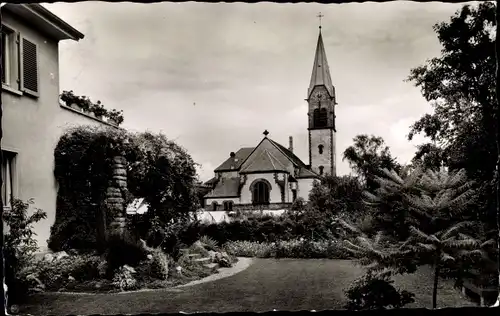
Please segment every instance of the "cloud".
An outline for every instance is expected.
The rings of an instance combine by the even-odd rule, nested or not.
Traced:
[[[371,3],[335,5],[261,3],[255,4],[193,3],[160,3],[156,4],[81,2],[46,4],[47,8],[84,33],[86,37],[78,43],[68,41],[60,43],[60,87],[102,101],[107,108],[123,109],[125,117],[124,127],[137,130],[161,131],[187,149],[197,162],[203,162],[203,176],[212,176],[206,169],[219,165],[231,152],[245,146],[255,146],[261,139],[263,130],[268,129],[272,138],[286,145],[289,136],[293,136],[296,153],[307,163],[308,157],[306,92],[309,84],[317,38],[317,12],[322,11],[324,15],[322,32],[339,104],[337,108],[337,157],[339,174],[349,174],[347,162],[341,162],[341,154],[357,134],[374,134],[384,137],[394,153],[405,159],[413,154],[415,146],[401,139],[405,126],[431,109],[416,88],[404,81],[411,69],[440,54],[440,46],[432,27],[437,22],[448,20],[462,4],[400,2],[379,4]]]

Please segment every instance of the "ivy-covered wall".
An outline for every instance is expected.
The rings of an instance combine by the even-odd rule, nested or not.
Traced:
[[[125,131],[111,128],[104,128],[84,126],[70,130],[60,138],[54,152],[55,164],[54,173],[58,187],[55,222],[51,229],[51,236],[47,245],[53,250],[60,250],[73,248],[78,249],[94,249],[98,246],[96,236],[96,226],[102,218],[98,216],[104,205],[105,196],[109,181],[112,175],[112,162],[116,151],[124,146],[124,140],[130,138]],[[128,151],[128,157],[132,153],[131,148],[122,148]]]
[[[198,207],[195,186],[196,175],[195,164],[185,150],[161,134],[156,135],[148,132],[135,134],[117,128],[81,126],[67,131],[60,139],[54,152],[55,160],[54,172],[58,187],[56,217],[48,243],[50,249],[55,251],[72,249],[89,250],[103,250],[105,246],[105,238],[111,226],[119,226],[118,222],[124,223],[123,214],[119,214],[133,198],[143,197],[150,207],[148,213],[140,219],[140,229],[136,232],[142,239],[152,234],[152,230],[166,229],[169,223],[189,219]],[[129,229],[135,230],[136,220]]]

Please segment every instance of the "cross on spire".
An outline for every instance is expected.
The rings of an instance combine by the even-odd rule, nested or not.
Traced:
[[[263,133],[266,138],[269,133],[267,130],[267,128]]]
[[[323,17],[325,16],[321,14],[321,12],[319,12],[319,14],[317,16],[319,19],[319,28],[321,29],[322,26],[321,25],[322,16]]]

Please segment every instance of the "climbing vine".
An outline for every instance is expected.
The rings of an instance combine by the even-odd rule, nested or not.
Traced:
[[[113,173],[113,159],[118,155],[124,158],[127,171],[127,196],[125,196],[125,205],[135,198],[143,197],[149,208],[148,214],[142,218],[148,222],[141,225],[145,229],[138,234],[144,239],[151,234],[152,229],[167,228],[172,221],[188,220],[198,207],[195,188],[196,172],[194,163],[188,153],[174,142],[168,140],[165,135],[148,133],[131,133],[124,130],[110,127],[101,127],[81,126],[69,130],[61,137],[55,149],[55,164],[54,173],[58,186],[55,224],[51,228],[51,234],[48,245],[54,251],[71,249],[90,250],[99,249],[102,245],[102,234],[95,228],[108,225],[113,213],[103,217],[101,212],[106,212],[106,192]]]
[[[112,170],[111,169],[113,155],[118,150],[123,150],[132,160],[134,151],[125,140],[130,137],[125,131],[109,127],[104,128],[98,127],[83,126],[68,130],[60,139],[54,151],[55,163],[54,173],[58,186],[58,192],[56,206],[56,220],[51,229],[51,236],[49,240],[49,247],[54,250],[59,250],[72,248],[81,249],[96,249],[96,233],[97,209],[101,207]]]

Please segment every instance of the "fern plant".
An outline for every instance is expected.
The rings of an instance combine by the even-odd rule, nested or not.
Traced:
[[[204,235],[205,236],[200,237],[199,241],[205,248],[209,250],[216,251],[219,247],[218,242],[214,239],[208,236]]]
[[[363,202],[372,209],[374,218],[379,228],[391,233],[394,236],[402,240],[407,238],[409,225],[414,224],[414,211],[408,207],[408,203],[404,199],[409,195],[419,195],[422,189],[419,184],[419,180],[424,172],[420,167],[413,170],[406,166],[399,174],[393,170],[382,169],[379,176],[375,177],[374,181],[377,183],[378,187],[374,192],[363,191]]]
[[[443,264],[474,257],[488,258],[484,249],[490,242],[482,243],[474,234],[474,229],[478,224],[468,220],[466,213],[467,207],[474,202],[475,192],[473,188],[473,182],[468,181],[464,170],[450,172],[444,169],[437,171],[425,170],[418,167],[413,170],[399,174],[393,171],[382,170],[383,175],[376,178],[379,188],[373,193],[365,192],[365,202],[380,212],[390,216],[400,216],[403,212],[405,219],[405,224],[402,228],[407,228],[405,240],[396,248],[394,242],[390,248],[381,244],[384,235],[381,231],[373,240],[361,234],[354,241],[346,241],[346,249],[360,256],[360,262],[374,269],[392,268],[395,272],[411,272],[419,265],[432,264],[434,268],[433,301],[433,308],[436,308],[437,288],[441,268]]]
[[[469,235],[461,232],[469,227],[474,226],[475,222],[459,222],[446,229],[437,232],[433,234],[427,234],[415,227],[411,226],[411,236],[399,249],[410,252],[418,260],[420,264],[432,264],[434,269],[433,298],[432,303],[434,308],[436,308],[437,300],[437,291],[440,274],[440,269],[444,263],[458,261],[458,256],[465,257],[473,257],[475,256],[484,257],[488,256],[482,248],[486,246],[478,240]]]
[[[399,247],[398,243],[385,233],[380,231],[372,238],[357,229],[344,221],[341,222],[357,236],[351,240],[344,240],[342,247],[345,250],[358,260],[358,263],[366,267],[370,273],[372,272],[389,271],[392,273],[411,273],[415,272],[417,267],[416,262],[413,258],[409,249],[403,249]]]

